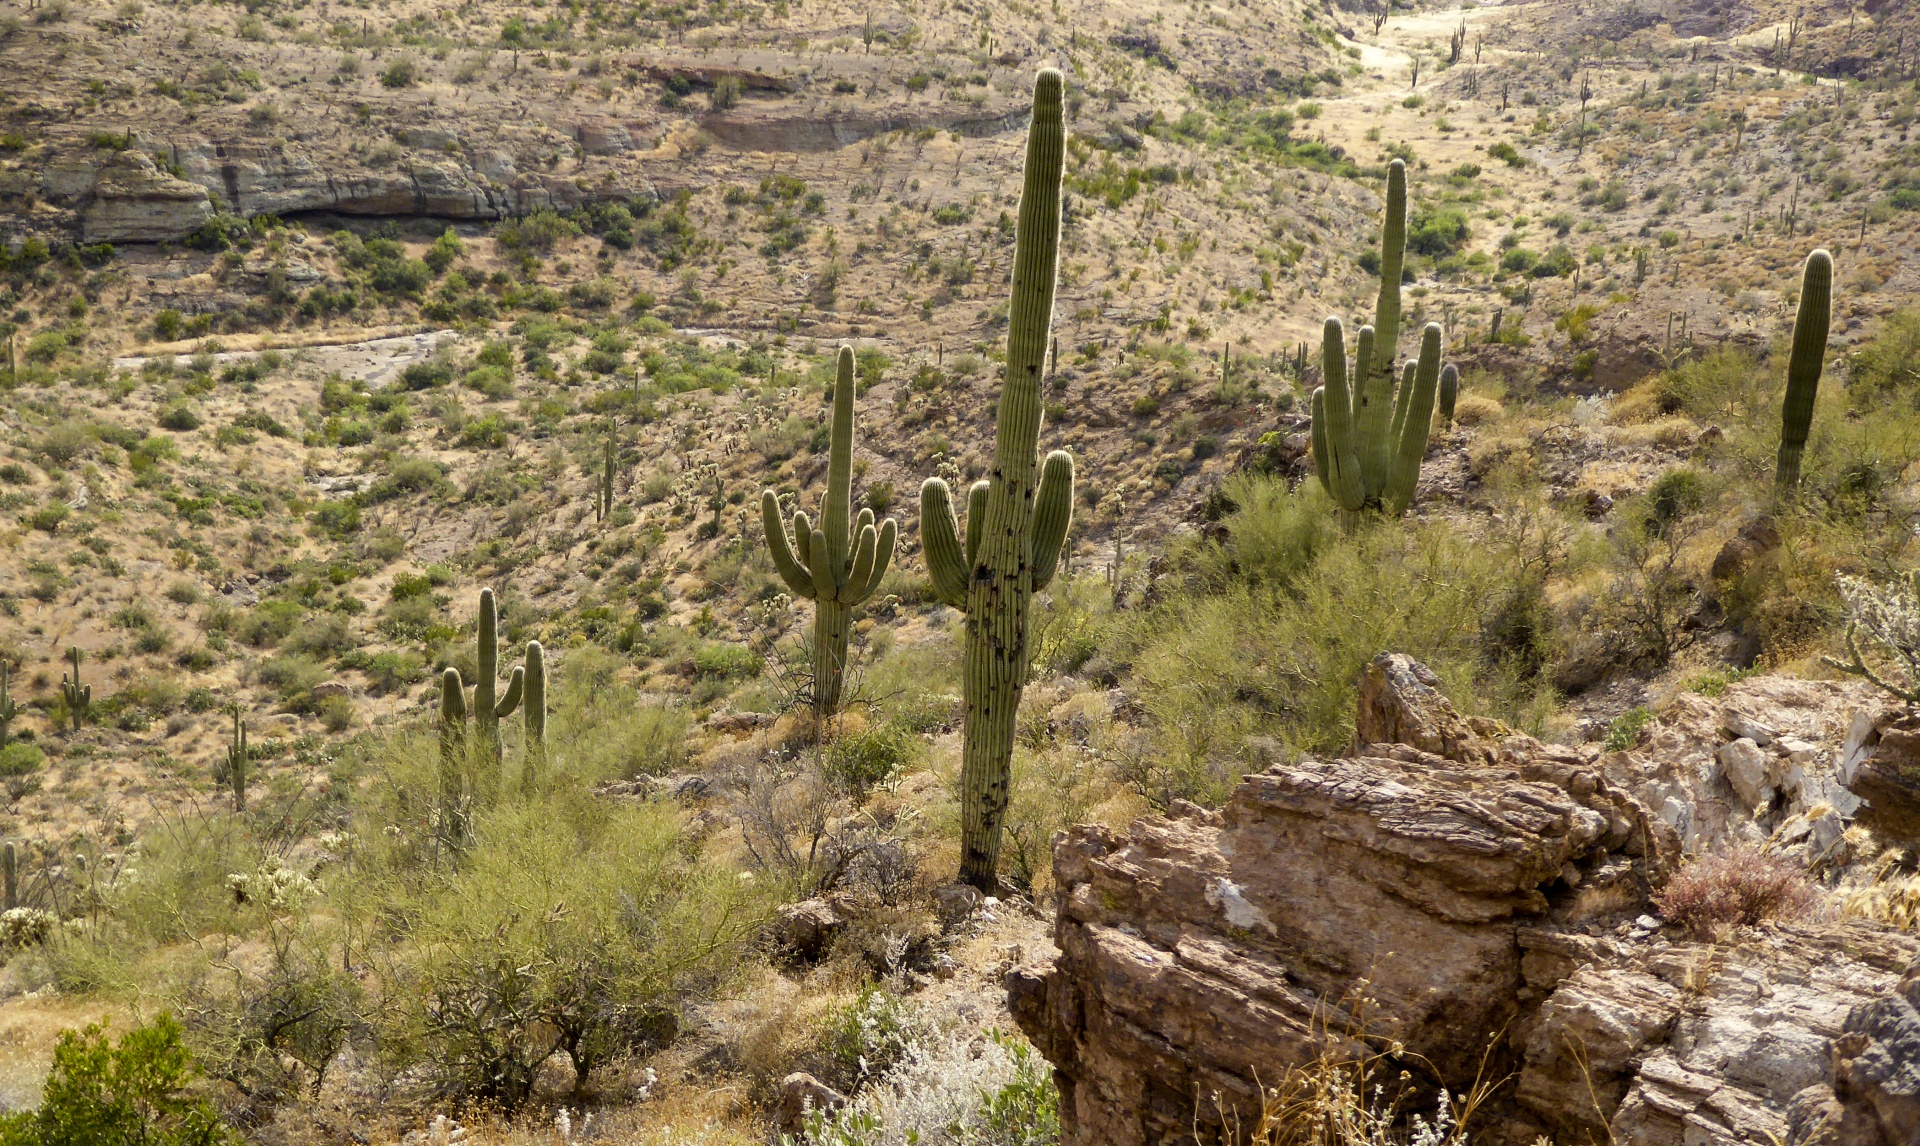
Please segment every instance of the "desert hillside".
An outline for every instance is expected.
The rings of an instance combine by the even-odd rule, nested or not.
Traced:
[[[1894,1066],[1920,1024],[1920,773],[1914,531],[1920,472],[1920,22],[1898,0],[1534,0],[1507,4],[954,0],[456,4],[29,0],[0,17],[0,834],[9,849],[0,937],[0,1105],[0,1141],[51,1142],[63,1102],[196,1142],[1055,1143],[1295,1140],[1321,1111],[1340,1142],[1665,1142],[1683,1124],[1715,1141],[1910,1143],[1920,1120]],[[146,1040],[183,1051],[162,1094],[69,1094],[81,1046],[130,1065]],[[1784,1061],[1734,1012],[1808,976],[1816,951],[1846,962],[1846,981],[1780,1003]],[[1046,267],[1051,321],[1037,323],[1020,265]],[[59,1037],[100,1020],[121,1050]],[[1054,138],[1058,184],[1033,175]]]

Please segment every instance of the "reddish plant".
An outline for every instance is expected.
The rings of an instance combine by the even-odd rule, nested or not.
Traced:
[[[1771,919],[1801,917],[1820,910],[1820,896],[1803,871],[1789,861],[1767,856],[1751,845],[1737,845],[1725,851],[1701,856],[1673,876],[1653,901],[1667,920],[1684,925],[1697,936],[1710,939],[1729,926],[1751,926]]]

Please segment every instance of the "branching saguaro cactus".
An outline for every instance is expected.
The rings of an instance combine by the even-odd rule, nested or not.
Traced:
[[[1404,514],[1411,504],[1431,429],[1432,413],[1441,374],[1442,331],[1438,324],[1428,324],[1423,331],[1419,359],[1407,365],[1398,388],[1386,390],[1392,404],[1380,407],[1390,415],[1384,420],[1364,417],[1349,385],[1343,326],[1338,318],[1328,318],[1323,341],[1323,385],[1313,393],[1311,443],[1318,477],[1349,521],[1363,510],[1379,510],[1394,518]],[[1361,328],[1358,361],[1364,362],[1374,342],[1371,328]]]
[[[854,355],[850,347],[839,348],[831,425],[827,488],[818,525],[803,512],[794,512],[790,537],[776,492],[765,489],[762,501],[763,527],[772,561],[794,596],[815,601],[812,702],[815,714],[826,718],[840,709],[846,667],[849,619],[852,608],[868,599],[888,571],[897,537],[897,524],[891,516],[876,526],[874,510],[864,507],[850,529],[854,418]]]
[[[499,760],[498,721],[514,712],[521,700],[524,684],[524,669],[520,666],[514,667],[503,695],[496,696],[496,675],[498,664],[497,614],[494,592],[489,588],[483,588],[480,593],[477,641],[477,678],[474,685],[473,710],[477,744],[493,760]]]
[[[1778,454],[1776,474],[1777,485],[1783,489],[1795,487],[1800,481],[1802,459],[1809,433],[1828,342],[1831,314],[1832,257],[1826,249],[1815,249],[1806,261],[1791,347],[1783,409],[1782,436]]]
[[[227,777],[232,796],[234,812],[240,813],[245,811],[246,791],[248,779],[249,751],[246,727],[241,715],[240,707],[236,704],[232,710],[234,730],[226,754]]]
[[[80,673],[82,654],[76,645],[67,650],[72,666],[72,675],[70,680],[63,674],[61,688],[72,725],[76,729],[82,726],[88,717],[91,700],[91,686],[81,684]]]
[[[524,686],[522,696],[522,712],[525,732],[524,741],[525,758],[522,775],[523,787],[531,788],[538,782],[546,767],[546,746],[545,742],[547,673],[543,647],[539,641],[529,641],[524,654]]]
[[[971,487],[963,545],[948,486],[936,478],[922,487],[922,537],[935,595],[966,612],[961,878],[976,887],[993,889],[1008,797],[1015,720],[1028,669],[1029,616],[1034,592],[1047,586],[1054,573],[1072,516],[1073,461],[1064,451],[1052,452],[1041,465],[1036,456],[1042,419],[1042,374],[1053,306],[1058,259],[1064,138],[1061,73],[1045,68],[1036,80],[1016,235],[1007,354],[990,478]]]

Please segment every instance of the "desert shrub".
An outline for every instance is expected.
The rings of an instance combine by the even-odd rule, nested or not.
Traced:
[[[1868,408],[1878,404],[1898,402],[1911,406],[1920,405],[1920,311],[1905,311],[1888,316],[1875,336],[1848,359],[1848,391],[1851,404],[1858,408]]]
[[[704,645],[695,652],[693,660],[696,673],[702,677],[720,680],[742,680],[758,676],[764,667],[764,659],[747,646],[717,642]]]
[[[1698,857],[1673,876],[1654,899],[1665,919],[1685,926],[1698,937],[1711,940],[1730,927],[1751,926],[1774,919],[1803,918],[1822,907],[1821,897],[1804,872],[1790,861],[1766,855],[1750,845],[1738,845],[1723,851]]]
[[[882,724],[835,738],[824,750],[822,763],[830,778],[850,792],[863,794],[893,777],[918,756],[921,745],[918,736],[898,726]]]
[[[909,1044],[891,1069],[840,1112],[811,1114],[797,1146],[905,1146],[928,1141],[949,1141],[977,1146],[1048,1146],[1059,1138],[1059,1098],[1048,1064],[1020,1038],[994,1032],[955,1031],[922,1033]]]
[[[761,917],[750,887],[729,871],[687,859],[674,813],[656,806],[615,807],[577,788],[478,814],[462,865],[380,905],[408,920],[415,953],[398,973],[402,987],[385,1032],[389,1053],[414,1059],[431,1072],[443,1092],[516,1109],[531,1095],[536,1068],[556,1052],[568,1055],[580,1081],[611,1056],[656,1045],[676,1030],[675,1007],[683,993],[708,989],[728,975]],[[564,904],[564,910],[525,911],[531,903]]]
[[[236,1141],[210,1102],[193,1089],[198,1072],[182,1040],[182,1027],[164,1012],[153,1023],[132,1029],[111,1045],[102,1024],[60,1034],[39,1109],[4,1116],[0,1123],[0,1143],[17,1146],[213,1146]]]
[[[34,745],[23,741],[14,741],[0,748],[0,778],[13,778],[29,775],[44,766],[45,756],[41,749]]]
[[[1510,663],[1488,664],[1481,627],[1494,601],[1525,574],[1502,555],[1450,525],[1385,520],[1364,523],[1351,534],[1339,534],[1330,501],[1314,482],[1288,493],[1283,479],[1256,478],[1235,487],[1239,508],[1224,519],[1226,538],[1176,550],[1178,576],[1163,579],[1158,605],[1129,616],[1108,654],[1131,668],[1131,690],[1146,713],[1155,743],[1135,757],[1128,779],[1151,800],[1220,799],[1245,765],[1249,737],[1272,737],[1281,752],[1338,752],[1351,736],[1356,683],[1363,667],[1382,650],[1404,651],[1432,667],[1458,705],[1528,724],[1545,701],[1528,674]]]
[[[351,1033],[364,1024],[360,983],[328,960],[325,938],[304,928],[275,928],[269,935],[270,953],[263,966],[252,963],[229,973],[203,976],[188,987],[182,1012],[196,1057],[209,1076],[229,1082],[251,1100],[270,1104],[319,1095],[328,1067],[345,1047]]]
[[[824,1022],[820,1046],[827,1059],[826,1082],[845,1092],[855,1091],[861,1084],[884,1076],[902,1060],[924,1028],[911,1006],[880,986],[868,986],[855,999],[829,1013]]]

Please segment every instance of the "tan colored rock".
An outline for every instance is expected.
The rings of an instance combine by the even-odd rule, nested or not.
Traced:
[[[205,188],[160,170],[149,156],[135,149],[121,152],[98,171],[89,192],[91,201],[82,214],[82,238],[89,243],[151,242],[181,238],[195,231],[214,214]]]
[[[815,1112],[834,1112],[845,1106],[849,1099],[807,1072],[795,1072],[786,1076],[781,1083],[780,1098],[776,1111],[776,1124],[783,1135],[798,1135],[804,1130],[808,1116]]]

